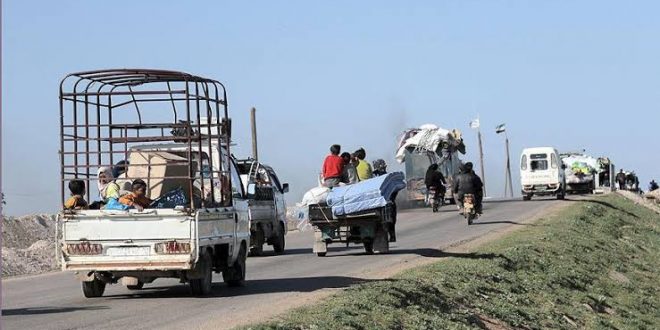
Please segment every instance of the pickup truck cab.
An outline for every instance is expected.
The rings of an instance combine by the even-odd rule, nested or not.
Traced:
[[[246,274],[246,259],[250,243],[248,201],[235,163],[230,155],[231,120],[227,117],[225,88],[217,81],[180,72],[143,69],[85,71],[69,75],[63,81],[60,93],[61,135],[61,187],[64,201],[66,184],[74,181],[83,182],[88,189],[83,194],[88,201],[101,198],[96,207],[73,209],[63,208],[58,217],[58,226],[61,236],[58,252],[63,270],[74,271],[81,281],[84,297],[102,297],[107,284],[122,283],[132,290],[137,290],[159,278],[178,278],[183,283],[188,283],[193,295],[206,295],[212,292],[212,273],[222,273],[223,281],[230,286],[243,286]],[[131,188],[131,182],[141,178],[146,184],[146,197],[154,201],[139,210],[120,203],[121,199],[103,193],[97,169],[112,167],[120,158],[123,162],[122,173],[114,181],[118,186]],[[165,106],[170,106],[172,120],[163,122]],[[201,114],[213,114],[210,119],[201,120]],[[161,115],[149,118],[149,113]]]
[[[554,195],[559,199],[564,199],[566,188],[566,183],[564,171],[564,166],[561,162],[557,149],[550,147],[537,147],[533,148],[527,148],[522,151],[520,162],[520,168],[523,200],[530,200],[533,196]]]
[[[285,236],[287,232],[286,213],[286,203],[284,195],[289,189],[288,183],[281,183],[273,168],[252,159],[236,160],[240,176],[247,194],[250,225],[250,256],[256,256],[263,255],[263,244],[272,245],[276,254],[283,254],[285,247]]]

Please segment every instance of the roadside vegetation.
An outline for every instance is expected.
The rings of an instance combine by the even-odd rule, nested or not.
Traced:
[[[299,309],[273,322],[247,327],[253,329],[456,329],[464,328],[505,329],[513,328],[534,329],[548,328],[660,329],[660,271],[660,215],[615,194],[579,201],[566,201],[574,205],[538,221],[495,242],[482,246],[472,253],[460,254],[447,253],[441,262],[403,272],[395,278],[356,285],[317,304]]]

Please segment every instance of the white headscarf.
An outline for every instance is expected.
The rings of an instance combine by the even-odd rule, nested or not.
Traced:
[[[110,183],[114,182],[114,176],[113,178],[112,170],[108,167],[100,167],[97,172],[97,184],[99,192],[101,198],[105,199],[106,194],[106,190]],[[101,174],[104,174],[106,179],[107,183],[102,183],[100,179]]]

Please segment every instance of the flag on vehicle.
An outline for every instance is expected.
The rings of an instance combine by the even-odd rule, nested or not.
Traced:
[[[505,124],[504,123],[497,126],[496,127],[496,133],[498,134],[506,131]]]
[[[469,124],[470,128],[475,129],[479,128],[480,126],[480,122],[479,118],[472,120]]]

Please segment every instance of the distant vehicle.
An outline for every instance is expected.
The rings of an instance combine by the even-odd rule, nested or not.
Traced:
[[[594,193],[597,187],[596,183],[600,178],[599,172],[601,167],[597,158],[592,157],[582,152],[566,152],[559,155],[564,166],[564,170],[566,183],[566,192],[572,194],[582,193],[587,194]]]
[[[189,285],[193,295],[206,295],[212,292],[212,272],[220,273],[230,287],[244,284],[249,243],[248,206],[242,182],[230,153],[231,123],[227,113],[226,93],[223,85],[214,80],[174,71],[134,69],[92,71],[69,74],[61,83],[60,95],[61,183],[62,201],[67,194],[65,188],[70,180],[82,180],[87,186],[86,200],[90,201],[96,194],[96,168],[111,167],[120,159],[129,161],[126,171],[117,181],[145,180],[147,196],[154,202],[142,210],[122,208],[115,198],[108,199],[106,206],[99,209],[64,210],[58,215],[58,229],[61,233],[59,253],[63,270],[75,271],[81,281],[84,297],[102,297],[107,284],[121,283],[135,291],[158,278],[176,278]],[[113,201],[118,208],[109,208]],[[214,118],[202,118],[210,113]]]
[[[275,253],[280,254],[284,252],[285,246],[285,237],[287,233],[286,212],[286,204],[284,195],[289,189],[288,183],[281,183],[273,168],[252,159],[237,160],[238,169],[247,194],[250,219],[250,256],[262,255],[264,244],[272,245]]]
[[[564,199],[565,195],[566,183],[564,171],[565,166],[561,163],[558,151],[552,147],[537,147],[533,148],[527,148],[522,151],[520,162],[520,168],[523,200],[529,200],[534,196],[554,195],[559,199]]]
[[[422,206],[426,206],[430,205],[428,198],[429,192],[425,184],[425,178],[426,172],[429,166],[434,163],[439,164],[439,169],[442,173],[446,181],[445,188],[445,192],[441,205],[455,203],[452,189],[451,188],[454,176],[458,174],[461,163],[459,159],[458,165],[451,161],[447,161],[439,157],[436,153],[432,152],[416,151],[412,152],[406,151],[405,171],[407,196],[408,202]]]

